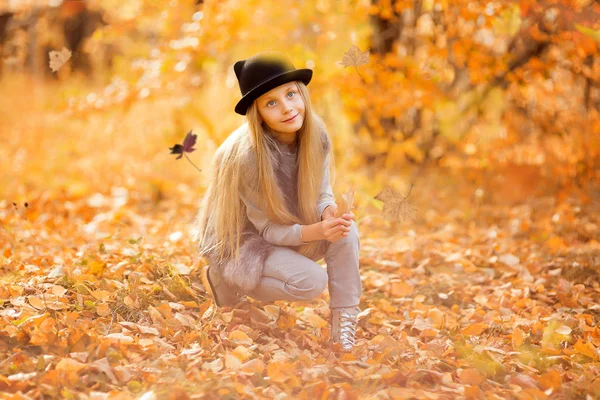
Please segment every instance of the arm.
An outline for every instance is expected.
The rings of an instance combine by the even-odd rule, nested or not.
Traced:
[[[323,171],[324,171],[320,189],[320,194],[319,199],[317,205],[317,213],[319,220],[322,220],[323,212],[327,206],[336,204],[334,195],[333,194],[330,182],[329,164],[330,162],[330,153],[328,152],[325,158],[324,162]]]
[[[240,196],[246,207],[247,215],[249,219],[257,229],[259,234],[264,237],[264,239],[273,244],[283,246],[298,246],[306,243],[301,240],[302,228],[302,224],[285,225],[272,222],[269,218],[267,212],[258,206],[258,202],[253,199],[246,193],[240,192]]]

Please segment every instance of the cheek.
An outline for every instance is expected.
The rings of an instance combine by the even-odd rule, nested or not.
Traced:
[[[305,106],[303,101],[300,97],[299,99],[296,103],[296,107],[299,111],[304,112],[305,108]]]

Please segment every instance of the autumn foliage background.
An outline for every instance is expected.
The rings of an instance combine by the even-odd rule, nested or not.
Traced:
[[[35,31],[13,31],[4,43],[0,96],[0,398],[279,398],[584,399],[600,397],[599,271],[600,147],[600,4],[584,0],[506,1],[249,0],[203,1],[98,0],[86,2],[0,2],[0,12],[14,12],[18,21],[27,21],[34,9],[40,18]],[[309,87],[315,110],[326,119],[334,144],[335,195],[355,189],[354,209],[361,236],[361,266],[364,291],[356,351],[345,356],[330,350],[325,341],[329,334],[327,292],[312,303],[261,303],[248,299],[237,307],[216,309],[205,295],[198,276],[202,263],[192,242],[192,220],[208,180],[213,151],[244,119],[232,111],[240,95],[232,64],[265,49],[287,52],[297,66],[315,70]],[[60,50],[66,44],[57,25],[86,8],[100,11],[106,21],[56,73],[40,62],[48,50]],[[191,129],[198,137],[195,152],[187,154],[202,171],[168,153]],[[83,72],[75,67],[85,53],[90,67]]]

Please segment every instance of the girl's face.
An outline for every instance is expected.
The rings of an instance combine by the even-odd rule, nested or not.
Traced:
[[[281,134],[294,134],[302,127],[305,114],[305,104],[299,92],[295,82],[289,82],[273,89],[259,97],[256,101],[259,114],[265,123],[275,132]]]

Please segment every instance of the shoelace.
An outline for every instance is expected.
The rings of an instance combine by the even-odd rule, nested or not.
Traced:
[[[348,349],[355,345],[355,338],[357,322],[356,323],[357,316],[347,311],[342,311],[340,314],[340,342],[343,348]]]

